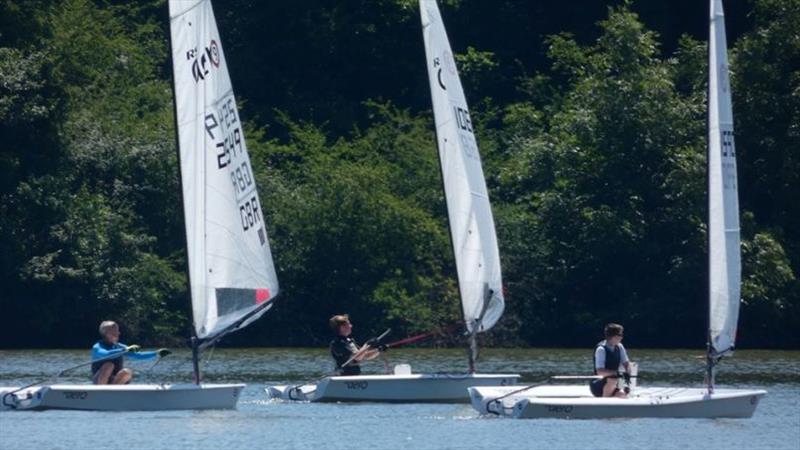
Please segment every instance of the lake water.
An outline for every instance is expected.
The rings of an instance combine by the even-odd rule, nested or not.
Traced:
[[[769,390],[752,419],[716,419],[514,420],[480,416],[468,405],[436,404],[297,404],[268,401],[264,392],[265,385],[295,383],[322,375],[332,367],[325,349],[217,349],[203,365],[206,382],[247,382],[237,410],[145,412],[9,411],[0,413],[0,449],[146,449],[177,448],[196,449],[283,448],[312,449],[482,449],[641,448],[800,449],[800,351],[741,351],[721,365],[718,387],[761,388]],[[586,374],[591,365],[591,349],[579,350],[515,349],[483,349],[479,363],[480,372],[522,373],[524,382],[534,382],[555,374]],[[0,386],[17,386],[30,383],[87,360],[89,351],[59,350],[0,351]],[[631,358],[640,364],[640,385],[701,386],[703,363],[694,357],[702,351],[673,350],[630,350]],[[465,371],[466,359],[464,350],[390,350],[390,363],[410,363],[415,372]],[[152,362],[127,362],[137,373],[136,382],[187,382],[190,378],[191,366],[188,352],[177,352],[152,368]],[[87,383],[88,370],[81,369],[59,381]],[[364,367],[366,372],[382,372],[383,364],[377,360]]]

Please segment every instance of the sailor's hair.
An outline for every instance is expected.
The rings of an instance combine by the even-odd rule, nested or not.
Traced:
[[[116,322],[108,320],[101,322],[99,326],[99,332],[101,335],[105,335],[105,333],[109,330],[113,328],[118,328],[118,326]]]
[[[344,324],[349,322],[349,314],[342,314],[340,315],[336,315],[332,316],[329,320],[329,324],[331,328],[334,332],[338,332],[339,327]]]
[[[610,323],[605,326],[604,332],[606,339],[614,336],[622,336],[624,331],[624,327],[622,325],[614,323]]]

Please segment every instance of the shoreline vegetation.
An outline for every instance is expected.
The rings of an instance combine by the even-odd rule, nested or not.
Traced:
[[[707,324],[706,259],[706,3],[693,0],[671,2],[667,11],[656,1],[579,2],[532,6],[532,2],[439,1],[470,105],[496,223],[506,295],[506,313],[496,327],[479,337],[481,347],[589,348],[600,339],[605,322],[622,322],[635,347],[704,348]],[[230,336],[220,346],[325,346],[329,340],[328,317],[349,312],[360,341],[392,328],[392,341],[457,322],[461,314],[446,220],[416,0],[363,0],[341,5],[231,0],[214,4],[259,190],[281,290],[270,313],[247,329]],[[3,313],[0,346],[8,348],[90,347],[102,319],[120,322],[123,341],[181,348],[190,327],[183,226],[175,151],[166,10],[163,0],[144,0],[128,4],[107,0],[10,0],[0,3],[0,299]],[[740,348],[800,349],[800,154],[800,0],[726,1],[742,227],[742,301],[737,342]],[[463,336],[453,333],[425,345],[463,346]]]

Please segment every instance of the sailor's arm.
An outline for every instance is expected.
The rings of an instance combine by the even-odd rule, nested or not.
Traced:
[[[364,361],[371,360],[379,356],[380,350],[367,347],[366,349],[362,348],[359,353],[355,360],[361,362],[359,361]]]
[[[147,351],[145,352],[129,352],[126,356],[134,360],[147,360],[155,358],[159,355],[157,351]]]
[[[619,344],[620,349],[620,353],[621,363],[624,368],[626,372],[630,373],[630,363],[625,347],[621,344]]]
[[[101,359],[109,358],[117,354],[121,354],[125,352],[125,348],[117,348],[108,350],[97,344],[92,347],[91,358],[94,362]]]

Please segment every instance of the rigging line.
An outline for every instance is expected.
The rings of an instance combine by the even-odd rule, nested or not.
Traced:
[[[486,403],[486,412],[491,414],[500,415],[497,411],[492,409],[491,406],[495,404],[500,404],[502,407],[502,400],[513,395],[520,393],[533,388],[549,384],[552,378],[550,377],[535,383],[513,391],[491,400]]]
[[[205,366],[207,366],[213,356],[215,348],[216,348],[216,343],[214,343],[211,345],[211,349],[208,353],[208,355],[204,363]]]
[[[413,336],[408,337],[385,345],[388,347],[394,347],[413,343],[441,333],[441,334],[448,333],[452,331],[456,328],[464,324],[462,320],[437,329]]]
[[[218,340],[217,336],[222,337],[221,333],[227,334],[229,328],[233,328],[232,332],[240,328],[242,323],[246,322],[247,320],[242,321],[242,317],[246,317],[248,319],[257,313],[261,312],[265,313],[274,306],[274,296],[268,300],[258,304],[235,310],[234,313],[239,313],[240,315],[232,319],[228,318],[232,313],[217,317],[219,318],[227,318],[226,320],[222,321],[218,320],[213,327],[218,330],[216,334],[210,336],[211,342],[215,342]]]
[[[273,306],[276,296],[271,297],[270,301],[257,305],[257,307],[252,309],[228,326],[215,334],[202,339],[201,338],[199,346],[201,350],[213,345],[227,335],[240,329],[241,325],[246,322],[254,316],[258,314],[264,314]]]

